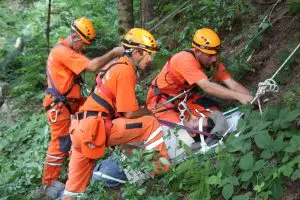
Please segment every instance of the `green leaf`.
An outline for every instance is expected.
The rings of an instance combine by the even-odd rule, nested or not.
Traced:
[[[291,177],[292,182],[293,181],[297,181],[296,180],[300,179],[300,169],[298,169],[295,171],[294,172]]]
[[[253,131],[258,131],[266,129],[271,123],[272,125],[272,121],[260,121],[259,123],[254,126]]]
[[[264,131],[260,133],[254,137],[255,142],[258,147],[262,149],[266,149],[270,147],[271,147],[272,143],[272,140],[270,136],[267,131]]]
[[[283,119],[288,115],[290,111],[289,108],[285,107],[286,108],[281,109],[279,113],[279,118]]]
[[[159,160],[159,162],[163,164],[163,165],[170,166],[170,162],[165,158],[164,157],[160,157]]]
[[[262,168],[266,163],[267,162],[263,159],[256,161],[254,167],[254,171],[258,171],[262,169]]]
[[[273,148],[274,152],[278,152],[282,150],[285,146],[283,141],[284,137],[284,135],[281,135],[277,137],[273,144]]]
[[[223,187],[222,192],[223,197],[227,200],[228,199],[232,196],[234,189],[233,185],[232,184],[228,184]]]
[[[293,172],[293,168],[287,165],[283,168],[283,172],[282,170],[284,176],[290,177],[290,176]]]
[[[249,199],[252,194],[252,192],[247,192],[246,194],[233,196],[232,200],[249,200]]]
[[[273,184],[271,186],[272,197],[276,200],[281,200],[282,198],[282,189],[281,180],[279,179],[275,179],[273,182]]]
[[[277,119],[279,113],[279,109],[275,107],[268,107],[266,111],[264,112],[263,112],[262,116],[265,121],[275,121],[273,120]]]
[[[183,144],[183,147],[186,153],[189,153],[187,154],[192,155],[193,153],[193,152],[189,146],[185,144]]]
[[[245,182],[251,179],[253,175],[253,171],[251,170],[247,171],[245,171],[240,174],[241,181]]]
[[[221,183],[221,179],[219,177],[215,176],[211,176],[211,178],[210,176],[206,182],[207,184],[214,185],[219,185]]]
[[[300,110],[300,101],[298,101],[296,105],[296,108]]]
[[[240,161],[239,164],[240,169],[245,170],[249,170],[253,168],[253,152],[249,152],[249,153],[243,156]]]
[[[137,190],[137,194],[142,195],[146,192],[146,189],[145,188],[141,188]]]
[[[290,152],[289,154],[288,152],[284,154],[284,157],[283,157],[281,162],[284,163],[288,161],[290,157]]]
[[[300,113],[299,110],[295,110],[293,111],[288,113],[284,119],[284,121],[289,122],[294,121],[299,115],[300,117]]]
[[[300,151],[300,136],[293,136],[290,141],[290,144],[283,150],[286,152],[292,153],[295,152]]]
[[[226,141],[226,148],[228,152],[234,152],[241,151],[243,148],[243,142],[238,138],[240,137],[235,137],[234,135],[230,135]]]
[[[230,176],[232,177],[228,177],[224,179],[223,178],[220,184],[221,188],[222,187],[227,184],[231,184],[235,186],[238,185],[239,185],[238,178],[235,176]]]
[[[265,150],[261,153],[260,157],[266,159],[270,159],[274,154],[271,150],[267,149]]]

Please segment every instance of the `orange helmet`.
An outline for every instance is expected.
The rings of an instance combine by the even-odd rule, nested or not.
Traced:
[[[71,25],[71,29],[75,31],[86,44],[90,44],[94,41],[95,35],[95,30],[93,25],[91,21],[88,19],[84,17],[77,19],[73,21]]]
[[[219,37],[216,32],[211,29],[207,28],[203,28],[198,30],[197,30],[195,34],[193,39],[192,46],[207,54],[217,54],[220,47],[221,42]]]
[[[132,48],[137,48],[142,49],[148,52],[153,53],[157,52],[159,49],[157,46],[156,41],[153,35],[144,29],[140,28],[133,28],[128,31],[122,40],[122,42],[121,44],[127,47]]]

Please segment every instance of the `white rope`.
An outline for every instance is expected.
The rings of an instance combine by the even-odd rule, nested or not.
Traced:
[[[279,88],[277,84],[274,79],[275,77],[280,71],[291,57],[293,56],[300,46],[300,42],[295,49],[292,52],[286,59],[273,75],[270,79],[266,79],[264,82],[260,82],[258,85],[258,89],[256,93],[255,98],[251,101],[251,105],[255,100],[257,100],[260,112],[261,114],[262,112],[261,106],[260,102],[259,97],[267,92],[278,92],[279,90]]]
[[[274,79],[275,75],[276,76],[286,63],[293,55],[297,50],[299,48],[300,44],[300,42],[298,45],[289,56],[279,68],[274,74],[271,78],[272,79]]]
[[[258,100],[259,108],[262,114],[260,102],[258,98],[260,97],[258,96],[265,94],[265,92],[278,92],[279,88],[275,81],[274,80],[275,77],[287,62],[295,53],[300,46],[300,42],[295,49],[292,52],[286,59],[284,62],[273,75],[270,79],[266,79],[264,82],[260,82],[258,85],[259,87],[254,98],[251,102],[251,104],[256,100]],[[224,134],[222,140],[221,138],[221,142],[233,127],[233,123],[232,125]],[[243,115],[243,113],[241,113],[238,118],[238,121]],[[237,108],[235,108],[231,110],[235,110]]]
[[[267,79],[263,82],[260,82],[258,85],[258,89],[256,93],[255,99],[257,100],[260,113],[262,114],[261,104],[260,101],[259,97],[263,95],[267,92],[278,92],[279,88],[276,82],[272,79]]]

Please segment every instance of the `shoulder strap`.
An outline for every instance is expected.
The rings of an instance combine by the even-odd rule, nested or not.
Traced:
[[[50,75],[48,67],[46,68],[47,74],[47,78],[48,76],[51,86],[51,88],[47,88],[46,92],[52,93],[50,92],[54,93],[54,94],[58,100],[58,101],[62,102],[66,102],[66,97],[60,94],[56,88],[52,79]]]
[[[91,93],[93,99],[100,105],[102,106],[109,111],[111,117],[113,118],[115,115],[115,111],[113,107],[105,100],[93,92],[92,91],[92,95]]]
[[[184,49],[186,50],[182,50],[191,54],[195,57],[195,55],[194,51],[193,51],[189,49]]]
[[[107,69],[103,70],[99,70],[99,72],[103,72],[100,76],[101,80],[109,70],[116,65],[120,64],[124,64],[129,65],[125,62],[118,62],[111,64]]]
[[[100,72],[104,72],[96,78],[96,82],[97,86],[101,91],[102,92],[110,99],[111,99],[114,104],[115,100],[115,96],[108,87],[105,86],[102,82],[102,80],[106,73],[113,67],[119,64],[124,64],[129,65],[125,62],[118,62],[111,64],[108,68],[104,70],[100,70]],[[111,116],[113,117],[115,115],[115,111],[113,107],[106,101],[99,96],[92,92],[92,98],[99,104],[105,108],[109,111]]]

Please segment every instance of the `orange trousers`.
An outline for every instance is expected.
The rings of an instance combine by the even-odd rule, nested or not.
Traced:
[[[110,136],[107,142],[107,146],[112,146],[129,143],[138,142],[143,142],[147,141],[146,145],[146,149],[150,149],[152,147],[160,152],[159,156],[164,157],[168,159],[168,155],[166,149],[166,145],[162,140],[163,134],[160,129],[160,125],[158,121],[152,116],[143,116],[143,117],[132,119],[123,118],[123,117],[112,120],[113,125],[111,131]],[[70,156],[69,169],[68,180],[66,184],[65,195],[67,192],[71,196],[84,192],[89,183],[92,173],[95,162],[95,160],[87,158],[81,151],[80,147],[81,143],[81,138],[80,131],[74,131],[71,135],[72,143],[72,147]],[[168,166],[161,166],[164,170],[168,170]],[[160,144],[156,143],[156,141],[162,141]],[[84,123],[84,119],[79,122],[80,123]]]
[[[65,106],[63,106],[57,116],[55,112],[50,109],[47,113],[47,118],[51,133],[51,140],[49,144],[44,164],[43,171],[42,182],[45,186],[52,183],[58,179],[63,162],[67,156],[71,146],[71,141],[70,137],[69,132],[71,121],[69,112]],[[56,122],[52,122],[50,118],[50,114],[52,119],[57,118]]]

